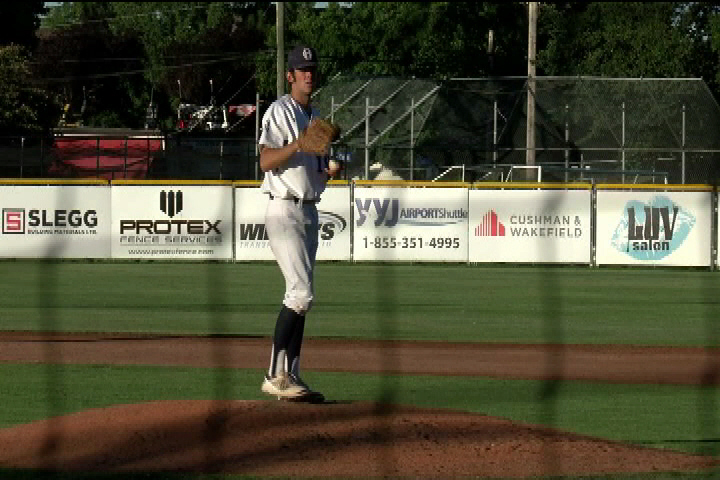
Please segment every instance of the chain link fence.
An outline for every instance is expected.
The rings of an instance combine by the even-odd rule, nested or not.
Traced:
[[[384,179],[466,181],[538,180],[556,182],[715,184],[720,174],[720,108],[702,79],[615,79],[591,77],[537,77],[531,85],[535,123],[528,129],[528,79],[524,77],[436,80],[410,78],[338,76],[314,95],[313,103],[325,117],[342,126],[342,136],[334,145],[331,154],[348,162],[343,175],[349,179]],[[151,131],[65,130],[46,137],[34,136],[0,138],[0,174],[6,177],[76,177],[243,180],[260,178],[255,139],[228,135],[165,133]],[[534,141],[528,156],[527,131],[534,131]]]
[[[514,167],[528,165],[527,144],[528,79],[524,77],[472,79],[454,79],[440,82],[397,78],[370,78],[365,80],[354,77],[339,77],[316,94],[313,101],[331,119],[340,125],[344,132],[335,149],[350,160],[348,173],[351,177],[364,179],[373,177],[430,180],[436,179],[476,181],[507,179]],[[655,183],[714,183],[718,177],[720,108],[702,79],[614,79],[590,77],[539,77],[534,80],[534,164],[541,167],[543,181],[579,181]]]

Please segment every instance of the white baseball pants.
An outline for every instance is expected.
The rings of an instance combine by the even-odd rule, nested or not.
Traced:
[[[271,249],[285,279],[285,291],[283,304],[303,316],[311,308],[313,299],[313,273],[318,245],[318,215],[316,205],[312,203],[297,203],[293,200],[275,198],[269,200],[266,211],[266,228]]]

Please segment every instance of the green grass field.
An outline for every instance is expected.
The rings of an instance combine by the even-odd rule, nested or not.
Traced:
[[[318,266],[316,276],[316,300],[308,321],[306,335],[313,336],[481,342],[714,346],[720,344],[720,327],[715,320],[720,318],[720,273],[681,269],[591,269],[587,267],[536,267],[444,265],[387,265],[326,263]],[[6,282],[0,294],[3,309],[0,330],[30,330],[255,335],[269,335],[280,306],[284,284],[278,268],[272,263],[249,264],[54,262],[12,261],[0,263]]]
[[[389,265],[321,263],[316,270],[316,303],[308,318],[306,335],[313,336],[477,342],[666,345],[673,346],[718,346],[720,342],[720,273],[685,269],[592,269],[585,267],[426,265]],[[1,261],[6,282],[0,294],[3,307],[0,330],[29,330],[254,335],[270,335],[283,293],[282,277],[274,263],[241,264]],[[720,451],[720,390],[716,388],[597,384],[565,381],[549,396],[544,382],[470,377],[390,376],[306,372],[307,379],[331,397],[351,401],[391,400],[395,403],[462,410],[507,418],[520,422],[549,425],[569,431],[648,446],[717,455]],[[259,399],[259,371],[160,367],[16,365],[0,365],[3,387],[0,391],[0,428],[56,415],[115,404],[169,399],[220,398]],[[601,478],[686,478],[682,476],[618,476]],[[24,479],[20,471],[1,478]],[[201,478],[195,477],[149,476],[137,478]]]

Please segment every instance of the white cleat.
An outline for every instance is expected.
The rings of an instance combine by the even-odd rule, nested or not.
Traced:
[[[286,374],[280,374],[274,377],[270,377],[266,375],[261,388],[262,392],[272,396],[275,396],[279,399],[297,399],[305,397],[311,392],[306,386],[295,383],[290,375]]]
[[[312,390],[297,374],[289,373],[290,382],[293,384],[301,387],[305,389],[306,393],[300,397],[296,397],[290,400],[296,401],[312,403],[320,403],[324,402],[325,398],[323,394],[319,392]]]

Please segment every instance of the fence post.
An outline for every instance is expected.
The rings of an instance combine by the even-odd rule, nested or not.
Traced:
[[[621,164],[623,172],[621,178],[621,183],[625,184],[625,172],[626,168],[625,147],[625,101],[622,104],[622,125],[621,148]]]
[[[258,144],[259,140],[260,116],[260,97],[259,93],[256,93],[255,126],[255,135],[254,148],[256,161],[255,162],[255,180],[259,180],[259,157],[260,153]]]
[[[128,149],[128,136],[125,136],[124,160],[124,179],[127,179],[127,169]]]
[[[44,177],[45,176],[44,155],[45,155],[44,150],[44,136],[40,136],[40,173],[39,171],[40,177]]]
[[[24,150],[25,136],[21,137],[21,149],[20,170],[20,178],[25,178],[23,177],[24,163]]]
[[[222,180],[223,178],[223,172],[224,156],[223,158],[224,152],[224,139],[220,139],[220,162],[219,175],[219,179]]]
[[[681,155],[681,183],[684,184],[686,183],[686,158],[685,154],[686,138],[686,106],[684,103],[682,106],[682,124]]]
[[[365,108],[365,121],[366,119],[365,129],[365,180],[369,180],[369,120],[370,122],[369,115],[369,97],[366,97]]]
[[[331,123],[334,123],[334,96],[331,96],[330,120]],[[333,144],[332,146],[332,142],[330,145],[330,149],[329,154],[330,154],[330,158],[335,158],[335,154]]]
[[[493,107],[493,167],[497,166],[498,153],[497,142],[497,119],[498,111],[497,100],[494,100]]]
[[[567,103],[565,106],[565,153],[565,172],[564,176],[566,184],[569,180],[569,117],[569,106]]]
[[[409,180],[413,181],[414,177],[414,110],[415,106],[414,101],[414,96],[411,100],[411,105],[410,128],[410,171]]]

